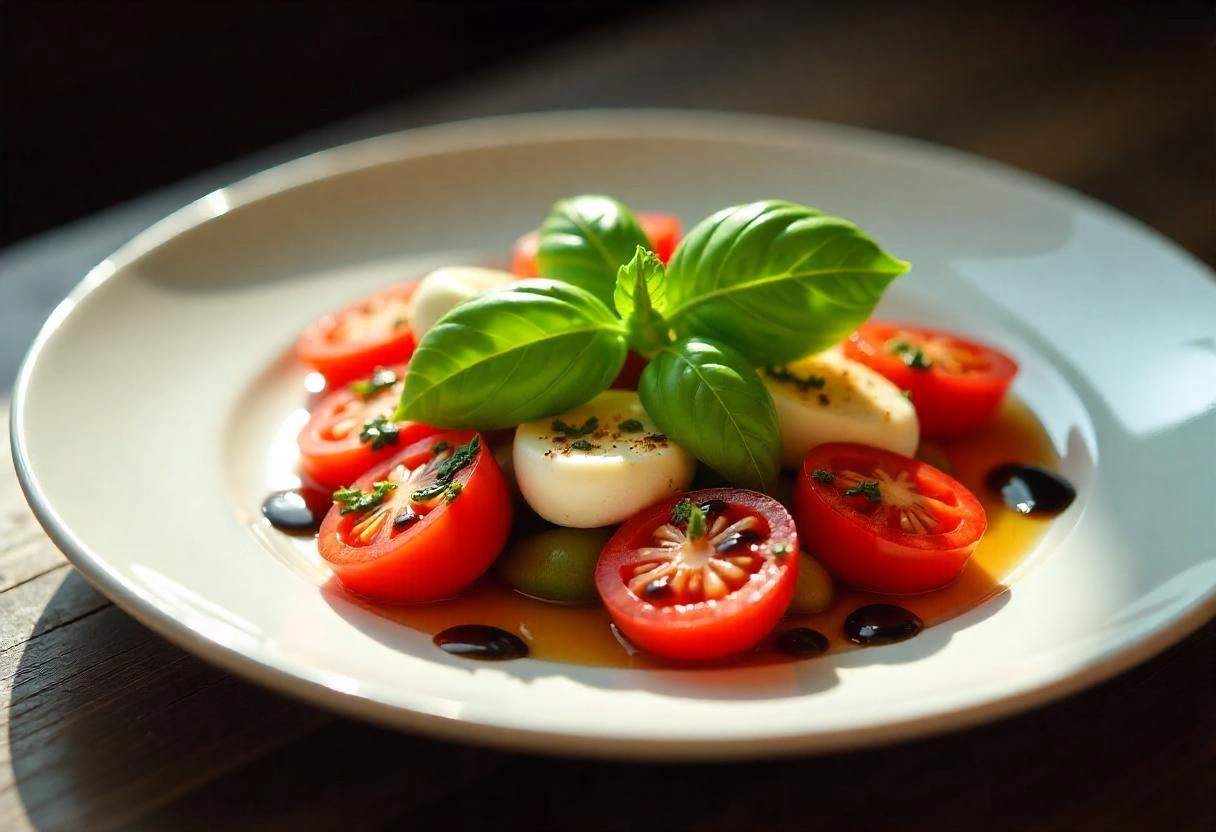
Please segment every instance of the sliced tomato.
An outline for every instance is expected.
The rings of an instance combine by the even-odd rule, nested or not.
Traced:
[[[466,432],[444,432],[418,441],[367,471],[350,488],[335,492],[335,503],[321,523],[317,547],[341,584],[352,592],[384,603],[413,603],[437,600],[455,595],[483,574],[502,550],[511,525],[512,505],[506,482],[493,457],[477,434]]]
[[[301,471],[315,482],[330,488],[337,488],[352,482],[377,462],[425,437],[440,432],[439,428],[415,422],[391,420],[404,386],[406,364],[390,368],[379,368],[370,376],[326,394],[313,408],[308,422],[298,436]]]
[[[873,447],[851,443],[827,443],[812,448],[806,456],[795,487],[794,508],[804,548],[813,554],[838,578],[858,588],[888,594],[915,594],[935,589],[949,583],[962,571],[987,527],[985,512],[976,497],[961,483],[925,462]]]
[[[908,393],[917,412],[922,434],[928,436],[949,436],[979,427],[993,418],[1019,367],[1013,360],[994,348],[944,331],[890,323],[868,322],[845,341],[844,350],[847,356],[871,367]]]
[[[393,365],[407,361],[415,349],[415,340],[407,322],[408,301],[417,287],[416,281],[390,287],[360,300],[311,324],[300,336],[296,344],[296,353],[299,359],[322,374],[332,388],[372,373],[376,367]]]
[[[664,264],[669,261],[681,237],[681,221],[676,215],[643,212],[637,215],[638,221],[651,244],[652,249]],[[539,245],[539,236],[537,231],[531,231],[520,237],[514,246],[512,258],[512,272],[519,276],[528,278],[540,276],[537,260]]]
[[[656,654],[679,660],[702,661],[728,657],[753,647],[780,621],[792,599],[797,577],[798,536],[791,516],[779,502],[765,495],[742,489],[714,488],[670,498],[645,509],[623,524],[605,546],[596,566],[596,587],[616,626],[635,645]],[[671,512],[685,498],[704,512],[706,535],[689,539],[689,522],[677,520]]]

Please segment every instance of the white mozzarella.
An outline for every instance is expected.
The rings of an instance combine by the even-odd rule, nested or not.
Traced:
[[[791,363],[780,368],[795,378],[780,380],[768,370],[761,371],[761,377],[773,396],[781,428],[784,468],[799,468],[807,451],[813,446],[828,442],[858,442],[910,456],[915,453],[919,440],[919,426],[915,410],[899,388],[878,373],[832,349]],[[811,378],[823,381],[822,386],[813,386],[806,381]]]
[[[644,507],[688,488],[695,473],[696,462],[690,453],[661,436],[633,391],[611,390],[599,394],[591,402],[561,415],[520,425],[516,431],[513,447],[514,468],[520,490],[528,504],[544,519],[565,527],[592,528],[622,522]],[[597,426],[582,436],[573,436],[554,429],[557,420],[575,428],[583,428],[592,417],[598,420]],[[640,430],[621,429],[621,424],[632,420],[640,425]]]
[[[407,318],[415,338],[419,339],[445,314],[459,304],[483,292],[516,281],[517,277],[504,271],[478,267],[457,266],[437,269],[423,277],[411,298],[407,312]]]

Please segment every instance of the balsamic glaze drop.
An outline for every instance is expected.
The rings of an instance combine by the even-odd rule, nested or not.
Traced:
[[[316,534],[332,502],[330,495],[310,489],[276,491],[265,498],[262,506],[262,513],[273,527],[287,534],[300,535],[309,535]]]
[[[814,629],[803,627],[795,627],[782,632],[775,641],[775,647],[780,652],[795,658],[811,658],[821,655],[826,652],[829,646],[829,641],[826,636]]]
[[[923,628],[923,621],[908,609],[892,604],[872,604],[858,608],[847,617],[844,624],[845,635],[851,642],[863,646],[876,646],[890,644],[906,640],[917,635]]]
[[[993,491],[1001,495],[1008,508],[1021,514],[1035,516],[1047,516],[1059,514],[1069,507],[1076,497],[1076,490],[1070,483],[1058,474],[1037,466],[1010,463],[994,467],[986,476],[986,484]]]
[[[449,627],[432,637],[434,644],[449,653],[467,658],[488,661],[500,661],[526,657],[529,651],[525,642],[515,635],[505,630],[488,625],[466,624]]]

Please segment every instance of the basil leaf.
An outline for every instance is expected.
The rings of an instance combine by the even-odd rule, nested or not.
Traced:
[[[780,463],[781,441],[775,405],[758,375],[744,356],[726,345],[706,339],[688,338],[661,350],[642,371],[638,390],[644,408],[663,433],[735,484],[771,493],[776,487]]]
[[[664,268],[658,256],[639,245],[632,260],[619,268],[614,299],[616,309],[626,323],[630,345],[639,353],[649,356],[670,342],[667,326],[661,313],[665,305],[665,279]]]
[[[842,340],[869,316],[888,284],[910,267],[906,262],[891,257],[852,223],[801,205],[782,201],[759,201],[722,210],[693,228],[677,249],[667,269],[668,322],[680,332],[713,336],[740,350],[754,365],[781,364],[824,349]]]
[[[413,355],[394,420],[405,419],[448,428],[496,429],[559,413],[588,401],[611,384],[624,363],[627,349],[623,325],[613,312],[584,289],[556,281],[542,279],[521,281],[466,301],[442,317],[425,335]]]
[[[588,290],[611,308],[619,267],[630,260],[638,245],[649,248],[649,242],[634,215],[623,203],[606,196],[584,195],[558,201],[540,227],[538,256],[538,270],[543,277],[567,282]]]

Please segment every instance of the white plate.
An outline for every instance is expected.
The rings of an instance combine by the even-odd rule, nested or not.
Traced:
[[[42,524],[85,576],[132,615],[187,649],[248,678],[341,712],[452,738],[548,751],[638,757],[708,757],[812,751],[895,740],[1005,715],[1097,682],[1182,638],[1212,614],[1216,574],[1212,496],[1216,491],[1216,286],[1203,266],[1142,226],[1071,192],[963,154],[849,129],[754,117],[648,112],[559,114],[477,121],[411,131],[308,157],[213,193],[150,229],[94,269],[48,321],[23,368],[15,391],[12,438],[21,482]],[[316,316],[380,284],[455,260],[501,261],[518,233],[536,223],[556,197],[605,191],[639,207],[674,210],[689,223],[724,205],[767,196],[802,201],[853,219],[915,267],[884,300],[885,312],[982,335],[1015,355],[1023,367],[1015,388],[1043,420],[1081,497],[1052,527],[1004,597],[903,644],[771,667],[706,671],[628,671],[525,660],[486,667],[445,655],[419,633],[394,625],[319,589],[325,573],[303,548],[267,532],[257,510],[277,476],[268,446],[292,448],[282,422],[299,406],[299,377],[287,351],[301,327]]]

